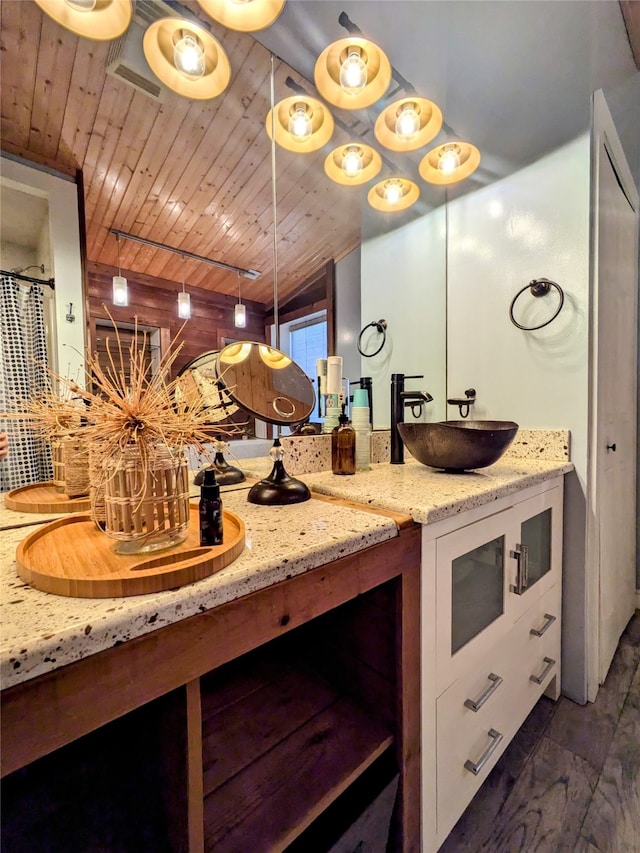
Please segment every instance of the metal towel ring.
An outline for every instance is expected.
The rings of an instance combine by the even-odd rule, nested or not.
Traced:
[[[533,280],[519,291],[512,300],[509,310],[509,315],[512,323],[521,330],[530,331],[541,329],[549,324],[559,315],[564,303],[564,293],[560,285],[549,279],[543,278]],[[516,302],[520,295],[528,289],[535,298],[544,296],[550,291],[551,287],[555,288],[558,292],[560,299],[559,304],[554,314],[545,322],[537,326],[529,327],[522,325],[515,320],[513,311]]]
[[[362,357],[372,357],[378,354],[382,349],[386,341],[386,334],[387,324],[386,320],[382,319],[381,320],[372,322],[366,325],[361,331],[358,337],[357,346],[358,351]],[[373,327],[377,329],[378,333],[382,335],[382,341],[379,347],[374,352],[366,353],[361,349],[361,340],[364,333],[369,327]]]

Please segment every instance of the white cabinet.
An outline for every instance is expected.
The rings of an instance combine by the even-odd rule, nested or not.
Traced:
[[[540,696],[545,691],[557,699],[560,683],[560,641],[563,484],[560,477],[459,517],[455,530],[452,523],[423,527],[423,597],[422,602],[423,650],[423,852],[432,853],[444,840]],[[425,639],[431,637],[435,648],[429,649]]]

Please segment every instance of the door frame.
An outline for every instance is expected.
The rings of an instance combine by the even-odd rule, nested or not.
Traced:
[[[587,697],[588,701],[595,701],[599,686],[600,612],[599,585],[600,581],[598,507],[598,448],[600,443],[597,419],[597,392],[598,346],[597,312],[599,279],[599,230],[598,223],[599,201],[600,153],[603,147],[608,155],[621,187],[636,215],[636,225],[639,220],[639,196],[603,92],[597,89],[593,94],[591,132],[590,288],[590,301],[588,410],[587,475],[586,578],[585,624]],[[636,275],[636,292],[638,283]]]

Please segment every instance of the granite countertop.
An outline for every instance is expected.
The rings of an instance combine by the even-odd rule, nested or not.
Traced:
[[[282,440],[287,452],[284,461],[288,473],[299,478],[315,492],[382,509],[405,513],[421,524],[430,524],[461,513],[574,470],[569,458],[570,437],[567,430],[521,429],[509,451],[496,463],[489,467],[459,474],[448,473],[420,464],[405,450],[405,464],[392,465],[381,458],[388,457],[388,431],[378,434],[379,450],[372,449],[373,464],[370,471],[358,472],[352,476],[333,475],[330,470],[330,436]],[[268,457],[240,460],[247,477],[265,477],[273,466]],[[314,466],[319,457],[324,464],[321,470]]]
[[[246,487],[223,494],[223,506],[243,519],[246,529],[246,545],[242,554],[230,565],[210,577],[175,590],[138,596],[103,599],[73,598],[41,592],[24,583],[17,574],[15,552],[20,541],[37,527],[32,526],[4,530],[0,545],[0,577],[2,585],[3,628],[0,643],[0,679],[4,689],[115,645],[300,574],[331,561],[396,537],[398,532],[395,522],[384,516],[313,499],[298,505],[279,507],[264,507],[246,503]],[[1,516],[17,515],[3,508]]]
[[[533,485],[567,473],[573,469],[571,462],[511,458],[501,460],[488,468],[457,474],[451,474],[429,468],[411,459],[400,465],[381,464],[372,466],[370,471],[360,472],[353,476],[338,476],[325,472],[304,475],[303,479],[312,491],[375,507],[407,513],[418,523],[430,524],[488,503]]]

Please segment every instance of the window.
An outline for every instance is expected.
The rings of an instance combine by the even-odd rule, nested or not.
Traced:
[[[327,328],[326,313],[322,312],[323,316],[300,321],[290,324],[289,331],[289,353],[291,357],[314,382],[317,375],[316,364],[317,359],[327,359]]]

